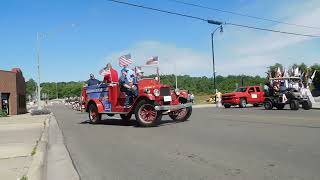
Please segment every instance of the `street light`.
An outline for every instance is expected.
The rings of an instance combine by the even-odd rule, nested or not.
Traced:
[[[219,28],[221,33],[223,32],[222,22],[216,21],[214,21],[210,23],[208,19],[208,23],[217,25],[221,25],[215,29],[211,34],[211,38],[212,52],[213,68],[213,73],[214,89],[215,93],[217,93],[216,82],[216,74],[215,65],[214,50],[214,34]]]
[[[37,42],[37,66],[38,78],[37,95],[38,109],[41,109],[40,100],[41,102],[41,98],[40,95],[41,97],[40,81],[41,83],[40,78],[40,39],[44,37],[42,33],[41,35],[38,31],[37,33],[37,38],[36,36]]]
[[[37,56],[37,64],[38,78],[38,82],[37,95],[38,105],[38,109],[41,109],[40,100],[41,102],[41,94],[40,81],[41,83],[40,78],[40,40],[45,38],[48,33],[41,33],[37,32],[37,38],[36,36],[37,41],[37,45],[35,46],[37,46],[36,50]],[[64,28],[54,29],[55,32],[60,31],[60,32],[64,30]],[[76,26],[75,24],[71,24],[71,27],[75,27]]]

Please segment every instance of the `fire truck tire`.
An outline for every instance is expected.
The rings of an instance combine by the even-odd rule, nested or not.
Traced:
[[[169,113],[169,117],[173,120],[180,121],[184,121],[188,120],[192,113],[192,107],[188,107],[180,110],[177,111],[179,111],[177,115],[177,112],[175,112]]]
[[[156,111],[155,108],[155,103],[151,101],[142,100],[136,105],[135,110],[135,117],[139,125],[143,127],[153,127],[159,125],[160,122],[162,117],[162,112],[160,111]]]
[[[96,124],[100,122],[101,120],[101,115],[98,111],[97,106],[94,104],[90,104],[89,107],[89,119],[92,124]]]

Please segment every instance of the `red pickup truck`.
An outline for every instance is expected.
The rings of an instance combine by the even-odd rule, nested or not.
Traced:
[[[263,104],[265,98],[263,88],[259,86],[249,86],[245,87],[241,87],[237,88],[235,92],[223,94],[222,97],[222,104],[223,104],[225,108],[229,108],[232,106],[239,105],[240,108],[242,108],[246,107],[247,104],[253,104],[255,107],[259,105],[259,104]]]

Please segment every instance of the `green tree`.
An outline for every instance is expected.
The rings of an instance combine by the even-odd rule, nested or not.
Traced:
[[[309,68],[308,67],[306,64],[302,63],[299,65],[298,66],[299,70],[304,73],[307,73]]]
[[[283,65],[279,63],[276,63],[276,64],[269,66],[268,71],[272,76],[273,77],[275,77],[277,69],[280,68],[280,70],[283,70]]]
[[[27,96],[30,96],[28,95],[32,96],[36,89],[37,84],[32,78],[30,79],[26,82],[26,86]]]

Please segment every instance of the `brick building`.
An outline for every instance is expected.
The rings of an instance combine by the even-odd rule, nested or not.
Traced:
[[[14,68],[10,71],[8,71],[0,70],[0,99],[1,97],[0,106],[0,110],[6,110],[9,115],[13,115],[25,113],[27,112],[26,107],[26,84],[22,72],[19,68]]]

